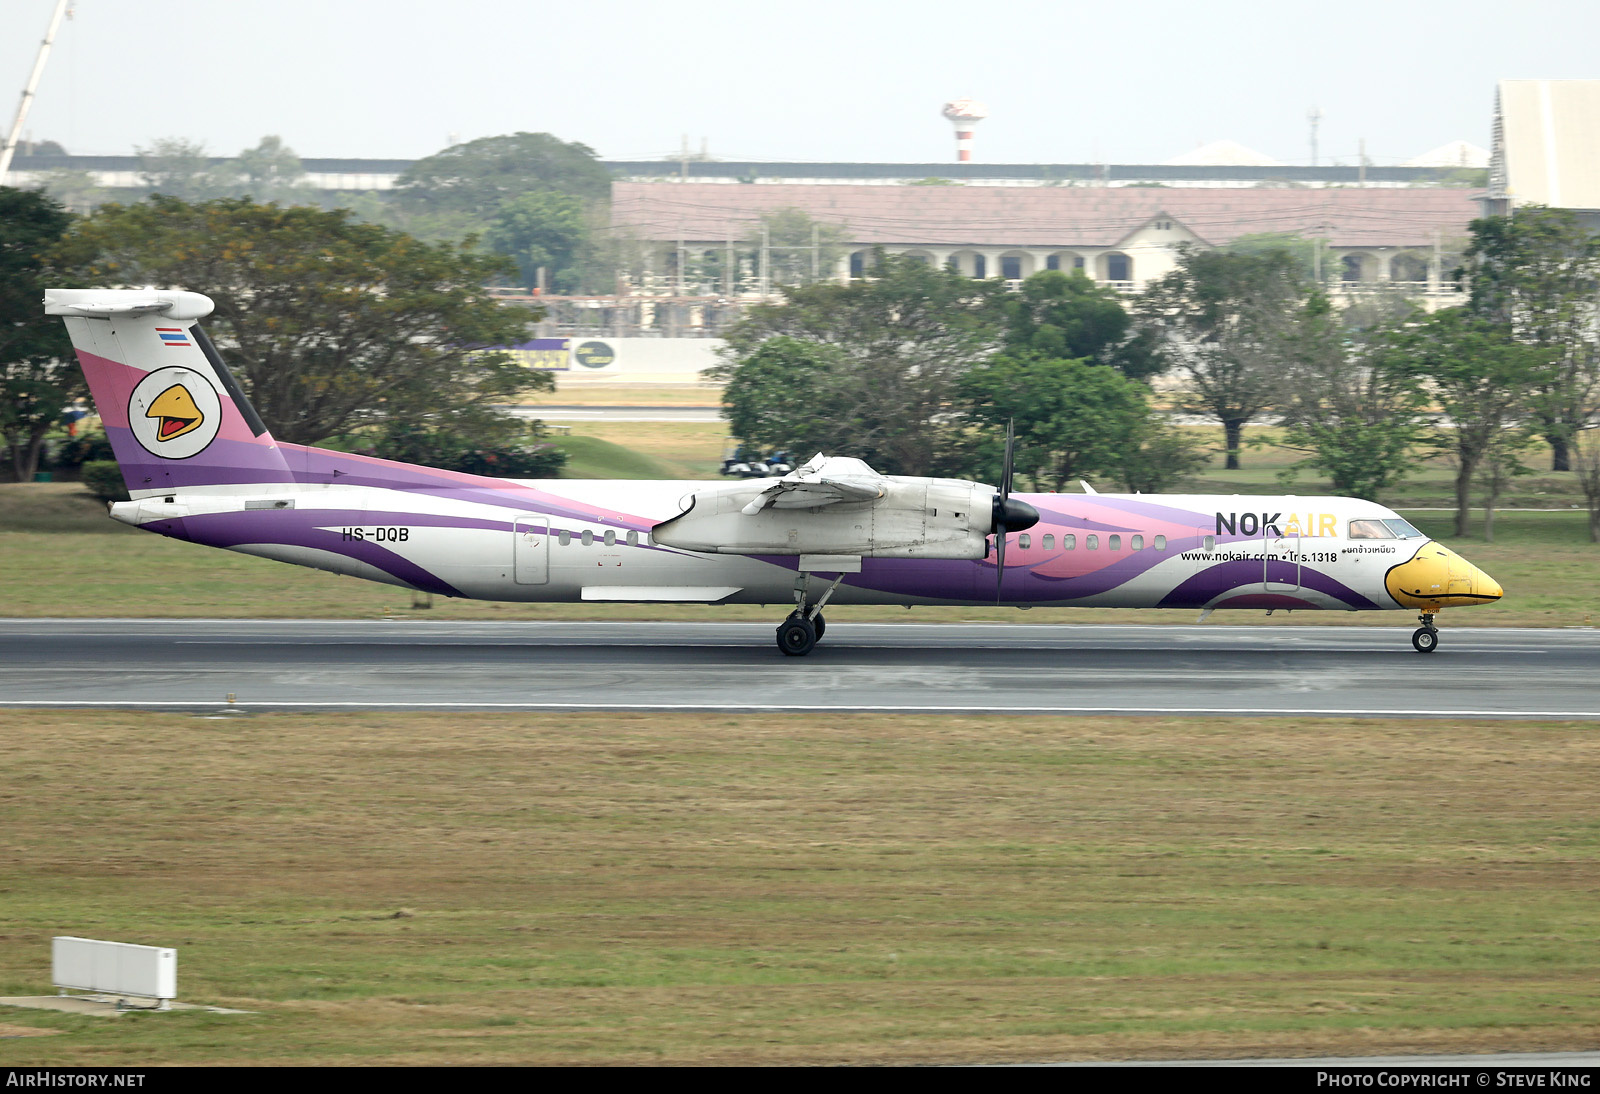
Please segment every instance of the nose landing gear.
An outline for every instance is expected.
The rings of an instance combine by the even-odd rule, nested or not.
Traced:
[[[1426,609],[1419,614],[1419,622],[1423,625],[1412,634],[1412,643],[1415,650],[1420,653],[1433,653],[1438,643],[1438,631],[1433,618],[1439,609],[1430,609]]]
[[[820,598],[812,606],[807,603],[807,578],[804,574],[796,580],[795,590],[796,608],[777,628],[776,636],[778,648],[787,656],[803,656],[808,655],[826,631],[826,623],[821,613],[823,608],[843,580],[844,575],[840,573]]]

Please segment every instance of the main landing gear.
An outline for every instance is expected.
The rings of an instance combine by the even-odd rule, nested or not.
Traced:
[[[843,580],[843,573],[838,576],[814,605],[807,602],[808,578],[803,573],[797,580],[795,586],[796,608],[776,630],[777,647],[787,656],[806,656],[825,633],[826,625],[822,609]]]
[[[1425,610],[1419,616],[1419,621],[1422,625],[1412,634],[1412,643],[1415,650],[1420,653],[1432,653],[1436,649],[1439,638],[1439,633],[1433,618],[1438,609],[1434,609],[1430,611]]]

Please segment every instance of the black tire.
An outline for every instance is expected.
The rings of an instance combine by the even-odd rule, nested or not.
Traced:
[[[819,613],[811,620],[815,632],[816,640],[819,641],[824,637],[826,626],[824,617]]]
[[[1420,653],[1432,653],[1436,649],[1438,641],[1438,631],[1432,628],[1419,628],[1412,634],[1412,643],[1416,651]]]
[[[777,644],[786,656],[804,656],[810,653],[816,644],[818,636],[810,621],[802,617],[790,616],[777,630]]]

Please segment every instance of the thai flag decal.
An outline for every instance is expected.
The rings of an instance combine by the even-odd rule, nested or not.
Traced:
[[[155,328],[164,345],[169,346],[188,346],[192,344],[183,328]]]

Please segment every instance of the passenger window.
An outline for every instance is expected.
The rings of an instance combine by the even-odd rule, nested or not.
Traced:
[[[1154,538],[1154,548],[1158,551],[1164,551],[1166,548],[1166,537],[1163,535],[1156,535]]]
[[[1076,536],[1073,534],[1067,534],[1063,536],[1063,550],[1074,550],[1076,546]]]
[[[561,530],[558,536],[559,544],[562,546],[566,546],[570,544],[571,534],[569,530]]]
[[[1144,545],[1143,536],[1136,535],[1131,538],[1130,545],[1131,549],[1137,551],[1143,549]]]
[[[1349,525],[1348,539],[1392,539],[1396,537],[1382,521],[1374,519],[1352,520]]]
[[[638,535],[637,531],[631,530],[627,532],[626,541],[629,546],[637,546],[638,542]]]
[[[1120,535],[1110,535],[1108,541],[1108,549],[1111,551],[1120,551],[1121,547],[1121,539]]]
[[[604,535],[604,540],[606,547],[614,546],[616,542],[615,530],[607,529]]]
[[[1214,535],[1205,535],[1203,538],[1203,548],[1207,551],[1211,551],[1215,549],[1215,539]]]
[[[583,546],[591,546],[594,538],[591,530],[585,529],[581,534],[581,542]]]
[[[1043,536],[1042,546],[1046,550],[1053,550],[1055,546],[1055,538],[1053,534],[1047,534]]]
[[[1031,536],[1025,533],[1018,536],[1017,545],[1020,549],[1029,549],[1031,546]]]
[[[1085,545],[1087,550],[1098,550],[1098,535],[1091,534],[1086,536],[1086,543]]]

